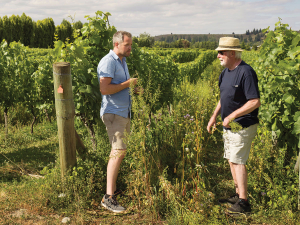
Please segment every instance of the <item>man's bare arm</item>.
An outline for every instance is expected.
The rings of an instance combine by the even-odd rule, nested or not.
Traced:
[[[216,119],[219,114],[220,114],[221,108],[221,104],[219,100],[217,107],[216,105],[216,107],[212,116],[211,117],[209,123],[208,121],[207,130],[210,134],[211,132],[210,130],[211,126],[215,127],[216,125]]]
[[[130,87],[130,84],[136,85],[138,80],[138,78],[131,78],[128,80],[122,83],[118,84],[111,84],[111,82],[112,78],[108,77],[101,77],[100,80],[100,91],[102,95],[109,95],[114,94],[126,88]]]
[[[236,118],[240,117],[251,112],[257,108],[261,106],[260,99],[258,98],[254,98],[256,99],[251,99],[247,102],[240,108],[236,110],[226,117],[223,122],[223,126],[230,128],[229,123]]]

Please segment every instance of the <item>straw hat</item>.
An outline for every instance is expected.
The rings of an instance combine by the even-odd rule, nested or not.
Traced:
[[[243,48],[242,50],[239,43],[239,39],[238,38],[228,37],[221,37],[219,41],[219,45],[217,49],[214,49],[218,51],[228,50],[239,51],[243,51]]]

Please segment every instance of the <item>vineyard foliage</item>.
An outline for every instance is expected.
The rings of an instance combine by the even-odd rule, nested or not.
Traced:
[[[193,61],[202,53],[202,50],[198,49],[192,49],[194,50],[190,50],[172,51],[172,52],[170,56],[174,61],[174,62],[179,63],[185,63]]]
[[[216,51],[210,50],[211,51],[206,51],[201,54],[193,61],[185,63],[183,63],[178,66],[179,70],[179,76],[178,80],[183,81],[183,79],[187,74],[189,75],[189,79],[192,83],[193,82],[197,81],[200,77],[200,75],[208,65],[209,65],[216,59],[217,53]]]
[[[0,101],[1,105],[4,109],[5,114],[11,106],[15,106],[20,103],[26,106],[29,111],[34,115],[35,113],[35,108],[38,107],[38,101],[39,97],[34,86],[35,84],[32,79],[32,75],[38,67],[37,61],[33,58],[27,56],[27,50],[21,43],[12,42],[10,46],[8,46],[7,42],[3,41],[1,44],[0,59],[0,71],[2,75],[3,80],[0,85],[1,87]],[[43,102],[42,98],[40,102]]]
[[[184,63],[194,61],[203,51],[204,50],[198,49],[182,49],[178,50],[178,48],[171,48],[167,49],[159,48],[144,48],[144,50],[148,52],[157,54],[161,56],[167,56],[171,58],[174,62],[179,63]]]
[[[140,78],[141,85],[145,87],[146,86],[154,93],[158,89],[160,90],[159,103],[156,107],[157,108],[166,103],[172,102],[173,97],[172,88],[184,80],[185,76],[190,80],[195,81],[199,79],[201,74],[206,67],[212,63],[212,61],[216,59],[216,51],[191,50],[193,51],[175,49],[159,50],[154,50],[145,48],[139,49],[134,43],[132,54],[128,59],[128,66],[131,74]],[[182,68],[189,68],[184,71]]]
[[[261,96],[262,106],[260,112],[260,116],[263,122],[272,130],[279,147],[287,147],[285,159],[285,165],[289,165],[291,157],[297,153],[300,146],[300,140],[299,136],[300,132],[300,88],[299,84],[300,74],[300,35],[299,33],[288,28],[288,24],[282,24],[280,20],[276,25],[275,31],[272,31],[266,28],[267,35],[262,47],[261,45],[259,56],[253,64],[259,76],[259,85],[261,92]]]
[[[55,32],[55,27],[52,19],[47,19],[34,23],[34,37],[42,41],[33,45],[45,48],[49,47],[48,43],[53,43],[54,50],[32,50],[19,43],[9,41],[16,39],[22,40],[27,43],[32,41],[25,38],[26,34],[31,34],[31,19],[24,14],[20,17],[16,16],[0,18],[0,35],[7,39],[1,43],[1,58],[0,69],[3,76],[1,100],[1,104],[5,110],[17,104],[22,104],[31,112],[34,118],[44,112],[53,112],[54,100],[52,74],[52,66],[55,61],[67,61],[71,63],[73,82],[73,89],[76,113],[93,134],[93,126],[99,119],[98,111],[100,106],[101,98],[96,71],[99,60],[112,49],[112,37],[117,28],[109,25],[108,20],[109,13],[98,11],[95,17],[87,16],[89,23],[84,24],[81,29],[73,29],[72,38],[68,39],[72,30],[71,24],[67,21],[63,21],[60,36],[65,36],[60,40],[54,41],[51,34]],[[259,53],[252,53],[248,57],[245,51],[242,58],[253,66],[259,75],[262,105],[260,116],[263,122],[267,124],[273,131],[280,147],[289,146],[286,157],[287,162],[299,147],[300,122],[299,103],[299,66],[300,36],[297,32],[293,31],[279,21],[276,25],[275,31],[268,30],[265,41],[261,48]],[[216,59],[216,51],[206,51],[195,49],[191,50],[138,48],[134,42],[132,52],[127,62],[132,77],[139,77],[140,86],[149,87],[150,93],[159,90],[160,94],[156,109],[167,103],[171,103],[173,99],[172,88],[179,84],[187,78],[192,82],[197,81],[204,69]],[[24,24],[28,24],[18,32],[10,32]],[[49,33],[44,32],[48,29]],[[62,34],[65,28],[66,32]]]
[[[89,130],[93,141],[95,133],[93,126],[99,122],[99,111],[101,100],[101,95],[99,91],[99,84],[97,77],[96,69],[100,59],[112,49],[112,36],[116,32],[116,28],[109,25],[108,20],[109,13],[105,13],[98,11],[94,17],[87,16],[89,23],[84,24],[82,28],[75,30],[71,39],[52,41],[54,49],[37,49],[33,50],[20,43],[14,42],[9,43],[2,41],[1,62],[1,69],[5,75],[5,82],[1,84],[5,93],[1,100],[1,106],[7,111],[11,106],[22,105],[33,116],[32,127],[35,120],[50,114],[54,114],[53,72],[52,67],[53,63],[57,61],[65,61],[70,62],[71,66],[73,81],[73,90],[76,116],[82,121]],[[159,90],[158,101],[153,109],[159,109],[162,105],[173,102],[172,88],[180,83],[186,76],[194,80],[200,78],[201,71],[215,59],[216,51],[208,51],[194,50],[190,53],[186,50],[178,50],[166,51],[167,53],[158,52],[147,49],[140,49],[134,42],[131,56],[127,60],[130,73],[132,77],[139,77],[140,85],[149,89],[151,94]],[[40,32],[36,31],[35,35],[40,35],[40,39],[52,36],[42,32],[48,21],[40,22],[38,20],[37,27],[41,27]],[[49,21],[48,26],[54,31],[54,23]],[[180,72],[184,66],[185,68],[192,67],[189,71]],[[63,25],[70,28],[66,20]],[[52,40],[45,40],[45,44]]]

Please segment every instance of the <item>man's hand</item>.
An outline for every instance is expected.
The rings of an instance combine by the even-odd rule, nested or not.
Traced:
[[[130,79],[130,84],[136,85],[138,81],[138,78],[130,78],[129,81]]]
[[[230,128],[230,124],[229,126],[230,122],[232,122],[235,118],[230,115],[226,117],[223,122],[223,126],[227,128]]]
[[[211,117],[209,123],[208,121],[207,129],[208,133],[212,133],[211,132],[210,128],[213,126],[213,129],[216,128],[216,118],[215,117]]]
[[[223,122],[223,126],[227,128],[231,128],[230,127],[229,123],[232,121],[227,118],[229,117],[226,117]]]
[[[122,83],[118,84],[111,84],[112,78],[110,77],[101,77],[100,80],[100,91],[102,95],[109,95],[114,94],[126,88],[128,88],[132,85],[134,86],[137,84],[138,80],[138,78],[131,78]]]

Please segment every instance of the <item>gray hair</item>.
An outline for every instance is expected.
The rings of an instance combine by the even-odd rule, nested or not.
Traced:
[[[131,33],[124,31],[117,31],[113,36],[113,45],[118,42],[120,45],[124,40],[124,36],[126,36],[130,38],[132,38],[132,37]]]
[[[242,55],[242,51],[235,51],[235,58],[237,59],[241,59]]]

